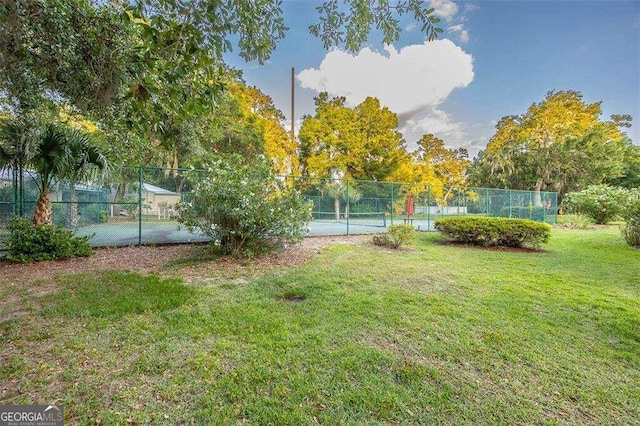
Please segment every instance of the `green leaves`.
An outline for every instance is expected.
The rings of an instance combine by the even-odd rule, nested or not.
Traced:
[[[536,247],[543,243],[547,243],[551,234],[551,225],[526,219],[519,219],[486,217],[460,216],[438,219],[435,224],[435,228],[439,231],[450,241],[473,245],[515,247],[521,247],[525,245]]]
[[[384,43],[389,44],[399,40],[401,29],[398,17],[410,13],[421,24],[421,29],[430,41],[434,41],[443,30],[434,26],[441,20],[433,15],[434,9],[423,7],[423,0],[410,0],[393,3],[385,0],[345,0],[344,5],[340,5],[337,0],[328,0],[316,9],[319,16],[319,22],[308,27],[311,34],[321,39],[325,48],[338,47],[344,45],[347,50],[353,52],[358,50],[367,39],[372,29],[382,32]]]
[[[625,211],[628,201],[631,197],[629,191],[624,188],[612,187],[605,185],[592,185],[581,191],[568,194],[563,202],[563,206],[570,212],[586,215],[592,219],[598,224],[605,224],[612,220]]]
[[[614,123],[600,121],[601,110],[600,103],[586,104],[580,93],[575,91],[551,91],[541,103],[533,103],[523,115],[503,117],[497,125],[495,134],[491,139],[486,150],[474,166],[474,185],[501,186],[517,189],[553,190],[562,194],[580,189],[591,184],[598,184],[622,175],[625,156],[625,145],[627,138],[619,131]]]
[[[194,189],[179,206],[179,220],[193,230],[198,230],[212,239],[223,253],[228,254],[246,255],[277,248],[288,242],[297,242],[305,235],[307,223],[311,220],[311,205],[305,201],[297,191],[288,189],[273,173],[265,160],[261,159],[247,166],[239,156],[218,157],[204,172],[192,172],[187,176]]]
[[[352,109],[344,106],[345,98],[334,98],[329,100],[327,94],[322,94],[316,99],[317,107],[315,116],[304,119],[299,135],[301,145],[300,160],[303,167],[303,173],[315,177],[346,177],[354,179],[375,180],[383,180],[392,174],[399,166],[404,156],[403,138],[396,130],[398,116],[387,108],[381,106],[378,99],[369,97]]]

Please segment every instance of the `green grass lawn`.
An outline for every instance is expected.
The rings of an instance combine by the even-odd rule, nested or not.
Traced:
[[[126,423],[298,424],[559,423],[631,424],[640,420],[640,252],[625,245],[618,229],[574,230],[554,229],[550,243],[540,252],[509,252],[441,245],[438,233],[422,233],[407,251],[382,250],[374,246],[333,245],[324,249],[314,260],[300,266],[253,275],[222,273],[188,286],[179,280],[117,272],[56,277],[56,292],[20,302],[29,313],[0,323],[0,404],[64,403],[67,423],[121,424]],[[10,293],[20,292],[19,284],[4,282],[0,286],[0,315]]]

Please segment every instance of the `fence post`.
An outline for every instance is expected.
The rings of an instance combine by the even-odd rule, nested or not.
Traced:
[[[512,192],[513,191],[509,190],[509,218],[512,218]]]
[[[350,209],[349,188],[349,179],[345,179],[346,183],[346,210],[345,208],[346,214],[346,234],[349,235],[350,215]]]
[[[142,195],[143,175],[143,171],[142,166],[138,166],[138,178],[139,182],[138,195],[138,210],[139,214],[138,227],[138,245],[142,245]]]
[[[22,217],[24,216],[24,166],[21,158],[19,161],[19,167],[18,169],[19,173],[18,177],[19,181],[18,191],[19,191],[18,195],[19,201],[19,216]]]
[[[489,188],[486,188],[486,216],[489,217],[490,217],[490,205],[489,192]]]
[[[431,206],[430,195],[431,191],[430,189],[430,185],[426,185],[427,193],[427,207],[426,205],[427,211],[427,230],[430,231],[431,229],[431,225],[430,214]]]
[[[391,183],[391,210],[390,221],[390,225],[393,226],[394,210],[394,185],[395,184]]]
[[[12,211],[13,215],[17,215],[18,211],[18,176],[16,168],[14,163],[12,178],[13,190],[13,202]]]

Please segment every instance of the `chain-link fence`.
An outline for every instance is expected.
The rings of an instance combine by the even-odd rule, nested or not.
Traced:
[[[374,233],[384,231],[388,226],[399,223],[407,223],[422,231],[433,231],[435,219],[455,215],[495,216],[525,218],[555,224],[558,207],[556,193],[483,188],[443,188],[386,182],[304,178],[288,176],[283,178],[289,187],[300,191],[306,199],[313,202],[313,218],[309,226],[309,235],[333,235]],[[53,222],[76,231],[77,235],[89,235],[92,246],[110,246],[177,243],[207,241],[206,236],[197,232],[191,233],[177,221],[176,204],[188,199],[192,184],[185,176],[185,170],[151,167],[136,167],[120,166],[112,169],[106,177],[85,182],[58,182],[51,190]],[[32,217],[39,194],[34,172],[5,169],[0,172],[0,250],[8,237],[7,227],[13,215]],[[199,171],[194,175],[206,178],[206,171]]]

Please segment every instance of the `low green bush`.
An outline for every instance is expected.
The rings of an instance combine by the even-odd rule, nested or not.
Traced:
[[[57,225],[47,224],[40,224],[36,225],[30,220],[15,216],[8,228],[10,232],[8,243],[8,251],[6,258],[11,261],[22,262],[64,259],[76,257],[84,257],[92,255],[92,249],[88,241],[90,236],[80,237],[75,236],[72,231],[63,228]]]
[[[559,225],[565,228],[574,229],[587,229],[594,224],[593,219],[585,215],[573,214],[558,215],[558,225]]]
[[[395,249],[400,248],[401,246],[411,242],[415,235],[415,230],[413,226],[405,224],[396,224],[398,225],[393,225],[388,228],[387,233],[383,234],[374,235],[373,239],[374,245],[389,247]]]
[[[451,241],[467,244],[489,246],[521,247],[526,245],[536,247],[549,241],[551,230],[551,226],[545,223],[524,219],[488,217],[460,216],[440,219],[436,221],[435,228]]]
[[[622,216],[626,223],[621,229],[624,238],[629,246],[640,248],[640,190],[636,190],[628,201],[624,210]]]

